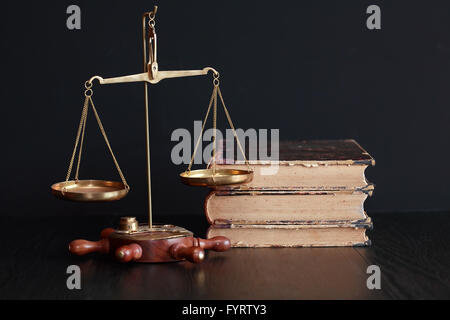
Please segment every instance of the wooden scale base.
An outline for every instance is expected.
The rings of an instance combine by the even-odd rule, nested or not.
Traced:
[[[172,225],[154,225],[151,231],[147,225],[138,225],[137,220],[133,217],[121,217],[118,229],[108,228],[104,229],[101,233],[101,238],[99,241],[75,240],[69,244],[69,251],[74,254],[79,255],[95,252],[112,255],[117,261],[124,262],[128,262],[132,261],[149,263],[170,262],[185,260],[195,263],[203,261],[205,254],[204,250],[208,249],[216,251],[226,251],[231,247],[230,240],[224,237],[217,237],[207,240],[193,237],[193,233],[183,228]]]

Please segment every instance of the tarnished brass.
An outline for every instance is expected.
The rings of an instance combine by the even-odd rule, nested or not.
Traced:
[[[52,192],[56,197],[67,200],[85,202],[101,202],[118,200],[126,196],[129,190],[130,189],[121,182],[101,180],[70,180],[53,184],[51,187]]]
[[[138,223],[135,217],[121,217],[120,219],[119,226],[119,230],[122,231],[128,232],[130,233],[138,231]]]
[[[54,184],[51,187],[53,194],[59,198],[75,201],[89,202],[110,201],[118,200],[126,196],[130,188],[128,185],[112,149],[104,128],[92,99],[92,84],[85,83],[85,100],[72,154],[69,165],[65,181]],[[78,180],[79,175],[80,163],[83,147],[84,138],[89,105],[91,106],[103,137],[112,157],[114,163],[121,178],[122,182],[107,181],[101,180]],[[74,179],[69,181],[78,147],[78,159]]]
[[[104,78],[100,76],[93,76],[87,81],[92,84],[94,80],[98,80],[99,84],[114,84],[118,83],[139,82],[147,82],[153,84],[155,84],[164,79],[194,76],[207,75],[210,70],[214,74],[218,73],[214,68],[210,67],[206,67],[200,70],[184,70],[162,71],[157,71],[157,74],[151,78],[148,72],[117,77],[109,78]]]
[[[249,182],[253,179],[253,172],[245,155],[245,153],[239,140],[234,126],[220,90],[219,83],[219,75],[218,73],[214,75],[213,83],[214,87],[206,114],[202,124],[201,132],[195,145],[187,171],[180,174],[182,182],[188,185],[193,186],[213,187],[226,185],[241,184]],[[247,170],[227,169],[216,169],[216,163],[217,159],[216,154],[216,145],[217,107],[218,95],[226,116],[235,138],[238,146],[247,166]],[[207,169],[191,171],[194,159],[209,115],[212,107],[213,107],[213,135],[212,139],[213,143],[213,149],[211,163],[210,167]]]
[[[115,230],[109,237],[113,239],[116,238],[134,240],[154,240],[167,239],[181,237],[188,237],[193,236],[192,232],[181,227],[176,226],[168,224],[153,224],[151,229],[147,224],[140,224],[136,232],[129,232],[120,230]]]
[[[186,171],[180,174],[182,182],[188,185],[193,186],[204,186],[209,187],[226,185],[241,184],[246,183],[251,181],[253,177],[253,172],[249,170],[225,169],[215,169],[215,173],[212,169],[202,169],[200,170]]]

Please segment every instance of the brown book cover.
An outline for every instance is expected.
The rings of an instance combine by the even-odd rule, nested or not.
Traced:
[[[356,222],[367,219],[364,209],[364,202],[370,192],[366,190],[344,191],[315,191],[271,190],[223,190],[221,191],[211,191],[207,196],[204,203],[204,209],[207,220],[211,224],[300,224],[309,223],[320,224],[339,223],[351,221]]]
[[[238,186],[229,186],[217,188],[222,190],[237,189],[264,189],[281,190],[285,189],[306,190],[351,190],[365,188],[371,184],[366,180],[364,172],[367,167],[375,165],[375,161],[370,154],[366,151],[353,139],[346,140],[322,140],[280,141],[279,146],[279,160],[254,159],[254,155],[267,154],[267,150],[254,150],[246,147],[246,156],[253,155],[249,160],[250,166],[254,172],[253,180],[249,183]],[[234,160],[234,155],[238,149],[232,143],[224,141],[218,151],[216,159],[218,167],[231,167],[245,170],[246,166],[243,160]],[[227,151],[233,146],[234,153]],[[266,148],[270,151],[270,145]],[[233,157],[227,157],[230,153]]]
[[[211,238],[217,236],[224,236],[230,239],[232,247],[252,248],[267,247],[328,247],[351,246],[367,246],[372,244],[366,234],[366,230],[372,228],[372,222],[369,217],[365,221],[361,221],[357,223],[347,223],[320,225],[303,224],[301,225],[239,225],[235,224],[229,225],[213,225],[209,227],[207,234],[207,238]]]

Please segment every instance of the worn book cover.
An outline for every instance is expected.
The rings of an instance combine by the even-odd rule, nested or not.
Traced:
[[[249,247],[253,248],[264,247],[327,247],[350,246],[367,246],[372,244],[366,234],[366,230],[372,228],[372,222],[370,218],[356,222],[351,222],[321,225],[312,224],[282,225],[244,225],[234,224],[222,225],[218,224],[210,226],[207,233],[207,238],[211,238],[217,236],[224,236],[230,239],[232,247]]]
[[[266,149],[246,147],[246,154],[251,168],[254,172],[253,180],[249,183],[238,186],[219,187],[218,189],[269,189],[276,190],[290,189],[303,190],[337,190],[362,189],[372,185],[365,179],[365,169],[369,166],[375,166],[375,161],[372,156],[353,139],[345,140],[318,140],[280,141],[279,146],[279,158],[274,160],[270,144]],[[239,153],[235,143],[228,140],[221,142],[216,158],[218,167],[231,167],[241,169],[247,169],[244,160],[237,160]]]
[[[364,202],[371,190],[324,191],[274,190],[218,190],[209,192],[204,203],[204,210],[209,224],[292,224],[313,223],[317,224],[346,222],[351,221],[355,222],[366,219],[364,208]]]

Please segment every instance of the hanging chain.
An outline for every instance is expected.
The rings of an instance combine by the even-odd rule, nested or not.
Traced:
[[[83,122],[82,129],[80,145],[79,151],[75,176],[75,181],[78,181],[79,171],[82,153],[83,146],[85,133],[86,124],[87,120],[88,110],[89,110],[88,105],[86,105]],[[92,91],[93,90],[87,89],[85,92],[85,94],[86,98],[90,98],[91,94],[92,96]]]
[[[154,11],[148,13],[148,19],[149,17],[148,23],[149,27],[154,28],[156,23],[155,20],[156,12]]]
[[[216,152],[217,144],[216,140],[217,132],[217,94],[219,83],[218,77],[219,79],[219,74],[217,73],[218,74],[214,74],[214,79],[213,81],[215,93],[214,98],[213,119],[213,139],[212,137],[213,142],[213,146],[212,165],[213,175],[215,175],[216,171]]]
[[[117,160],[113,152],[103,126],[96,109],[93,102],[92,98],[89,95],[89,100],[100,129],[103,136],[106,144],[109,150],[112,157],[117,170],[123,183],[128,190],[130,188],[126,181],[126,180],[119,165]]]
[[[85,97],[85,101],[83,107],[80,123],[78,129],[74,148],[70,162],[68,171],[66,177],[66,181],[68,181],[70,177],[77,148],[80,142],[80,148],[78,158],[76,171],[75,176],[75,181],[78,181],[78,177],[83,144],[85,132],[88,109],[90,104],[94,113],[96,119],[101,132],[110,153],[112,157],[117,170],[124,185],[127,189],[130,189],[129,185],[128,185],[112,149],[101,121],[92,99],[93,92],[92,89],[92,84],[87,81],[85,84],[86,89],[84,93]],[[81,142],[79,141],[81,136]]]
[[[85,91],[85,99],[82,111],[82,113],[75,141],[75,143],[72,155],[70,161],[69,166],[66,177],[66,181],[68,181],[70,177],[76,153],[76,152],[80,138],[81,133],[84,126],[85,120],[85,116],[87,112],[89,100],[89,98],[88,94],[92,94],[92,89],[91,91],[92,84],[88,84],[86,81],[85,86],[86,90]]]
[[[217,96],[217,89],[214,87],[210,100],[208,107],[202,126],[201,131],[197,140],[194,150],[193,154],[192,154],[190,162],[188,168],[188,172],[190,172],[192,167],[195,156],[200,142],[202,138],[202,136],[206,122],[210,112],[210,110],[214,100],[214,97]]]
[[[230,126],[233,132],[235,138],[240,149],[241,153],[243,156],[246,164],[249,171],[251,171],[250,164],[249,166],[249,162],[247,159],[244,151],[241,145],[239,140],[234,126],[232,121],[228,110],[226,106],[223,98],[221,92],[220,88],[218,86],[218,93],[225,112],[227,118]]]
[[[214,87],[205,117],[203,121],[201,131],[196,143],[188,168],[188,174],[190,173],[197,150],[202,137],[205,125],[210,112],[211,107],[213,106],[213,135],[212,139],[213,145],[212,166],[213,174],[214,175],[216,171],[216,148],[217,143],[216,139],[217,133],[217,94],[218,94],[229,124],[232,130],[237,143],[249,171],[252,171],[250,167],[249,162],[246,157],[245,153],[239,140],[228,110],[224,102],[220,89],[219,73],[215,73],[214,76],[213,83]]]
[[[156,13],[155,11],[148,13],[148,23],[149,29],[148,34],[148,62],[151,63],[150,68],[152,69],[152,73],[158,70],[153,69],[158,67],[154,65],[157,64],[157,51],[156,34],[156,30],[155,26],[156,24],[155,17]],[[144,62],[144,68],[147,68],[147,62],[145,59]],[[144,58],[146,53],[144,48]],[[144,69],[148,72],[150,70]],[[144,29],[144,33],[145,35],[145,31]]]

